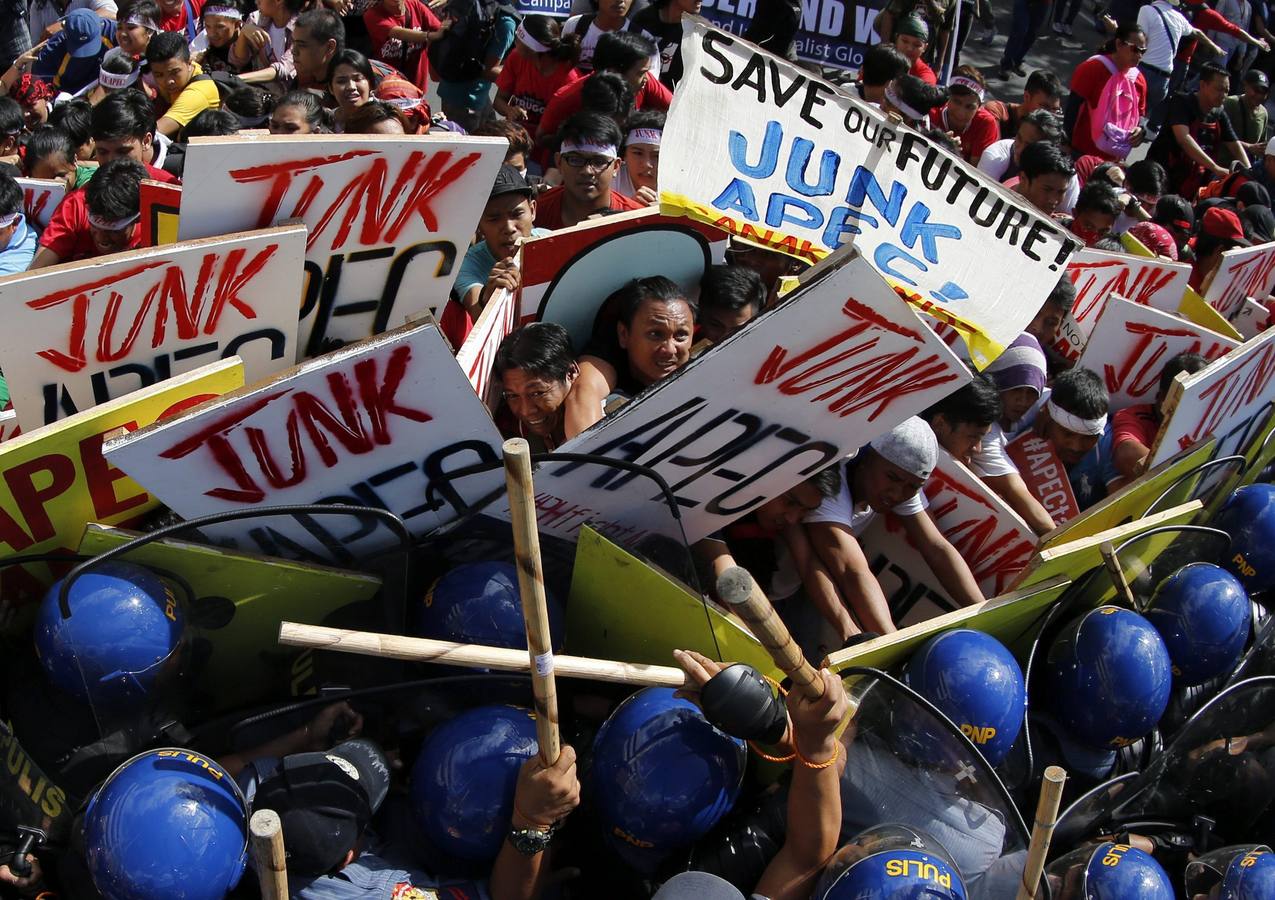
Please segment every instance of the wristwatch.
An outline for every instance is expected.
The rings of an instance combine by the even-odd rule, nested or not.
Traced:
[[[558,829],[558,822],[545,829],[535,828],[511,828],[508,837],[509,843],[520,853],[529,857],[537,855],[547,849]]]

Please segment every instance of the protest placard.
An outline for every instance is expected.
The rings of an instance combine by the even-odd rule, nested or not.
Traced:
[[[1114,412],[1132,405],[1155,402],[1158,391],[1161,371],[1169,360],[1182,353],[1198,353],[1210,361],[1238,347],[1239,343],[1195,325],[1169,313],[1115,296],[1106,302],[1077,364],[1102,376],[1109,394],[1110,410]]]
[[[532,321],[550,321],[566,327],[578,352],[589,338],[597,310],[608,295],[635,278],[657,275],[668,277],[690,292],[697,287],[707,266],[723,260],[728,235],[693,220],[664,216],[652,208],[592,220],[528,241],[522,248],[522,273],[518,313],[520,325]]]
[[[10,408],[0,412],[0,444],[21,434],[21,428],[17,420],[16,411]]]
[[[295,356],[297,325],[296,313],[303,272],[305,229],[291,226],[120,253],[38,269],[0,279],[0,287],[8,301],[8,328],[0,329],[0,359],[20,424],[28,431],[218,359],[237,355],[243,360],[246,380],[252,382],[289,366]]]
[[[490,300],[457,353],[456,360],[471,383],[477,396],[494,409],[496,404],[490,393],[491,385],[491,369],[499,344],[515,329],[516,297],[509,290],[501,289]]]
[[[306,260],[307,280],[300,313],[299,357],[310,357],[341,343],[359,340],[400,325],[421,312],[437,313],[446,301],[508,145],[504,139],[442,134],[421,136],[383,135],[332,135],[317,143],[306,136],[243,135],[193,139],[187,150],[179,229],[181,239],[200,238],[301,220],[308,229]]]
[[[961,328],[976,366],[985,366],[1025,328],[1056,283],[1077,243],[1055,222],[1036,211],[1026,201],[912,129],[892,124],[878,108],[839,90],[804,70],[709,26],[704,20],[686,15],[681,50],[684,72],[668,117],[661,163],[661,202],[663,211],[696,218],[762,245],[811,261],[852,242],[879,273],[906,290],[916,306]]]
[[[923,489],[929,502],[928,511],[939,531],[965,559],[985,598],[1002,593],[1020,569],[1026,565],[1036,547],[1036,536],[1028,525],[997,495],[960,462],[940,448],[936,468]],[[936,613],[957,608],[944,585],[933,575],[924,559],[910,544],[901,523],[893,513],[877,517],[858,539],[871,568],[881,583],[896,622],[902,625]]]
[[[504,482],[500,469],[453,484],[446,480],[447,473],[471,464],[500,460],[500,436],[435,324],[428,322],[407,326],[336,350],[154,426],[107,443],[106,459],[137,478],[181,516],[189,518],[220,511],[294,503],[342,503],[383,508],[399,514],[413,534],[421,535],[451,520],[459,509]],[[300,519],[243,520],[205,530],[235,548],[277,556],[336,561],[347,566],[395,543],[395,535],[379,518],[355,521],[319,516]]]
[[[1271,325],[1271,316],[1270,311],[1265,304],[1259,303],[1247,297],[1244,302],[1231,319],[1231,323],[1242,336],[1244,340],[1251,339]]]
[[[139,193],[141,246],[148,247],[174,243],[178,240],[178,226],[182,189],[178,185],[143,179]]]
[[[66,183],[62,180],[19,177],[15,179],[24,194],[24,211],[27,221],[41,230],[48,225],[54,212],[66,194]]]
[[[1275,241],[1250,247],[1235,248],[1224,252],[1220,263],[1202,292],[1204,299],[1225,318],[1230,319],[1238,312],[1247,297],[1263,303],[1275,286]]]
[[[848,250],[825,261],[787,299],[577,437],[562,446],[564,452],[592,453],[651,466],[666,479],[678,499],[687,539],[694,541],[714,532],[971,380],[969,372],[856,251]],[[632,474],[578,463],[552,463],[536,471],[540,529],[572,540],[585,522],[622,544],[639,540],[651,531],[664,533],[670,523],[658,497]]]
[[[1209,366],[1191,375],[1179,374],[1170,389],[1165,406],[1165,416],[1151,452],[1151,464],[1156,465],[1204,438],[1216,436],[1218,457],[1238,453],[1248,446],[1252,433],[1264,423],[1266,409],[1272,399],[1271,383],[1275,373],[1275,328],[1271,328],[1212,362]]]
[[[1063,524],[1077,515],[1079,510],[1066,470],[1051,443],[1028,431],[1006,444],[1006,453],[1016,466],[1028,489],[1044,507],[1056,524]]]
[[[139,519],[158,505],[159,501],[104,458],[101,447],[107,434],[120,428],[134,430],[243,385],[243,366],[237,358],[222,360],[85,411],[64,420],[22,434],[0,444],[0,560],[20,554],[73,552],[87,521],[121,525]],[[0,569],[3,603],[12,608],[38,602],[53,576],[45,564],[30,564]]]

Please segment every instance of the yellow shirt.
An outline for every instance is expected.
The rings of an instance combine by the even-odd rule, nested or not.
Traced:
[[[192,81],[188,83],[168,109],[163,115],[175,121],[183,128],[200,113],[208,109],[220,109],[220,98],[218,89],[212,78],[193,80],[203,72],[197,63],[193,68]]]

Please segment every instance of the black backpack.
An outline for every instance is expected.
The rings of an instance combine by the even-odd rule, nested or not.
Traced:
[[[428,55],[431,70],[440,81],[461,82],[478,79],[485,69],[484,60],[487,46],[494,34],[499,17],[506,16],[517,22],[521,19],[514,7],[499,0],[449,0],[439,13],[441,18],[450,17],[455,21],[442,38],[429,44]]]

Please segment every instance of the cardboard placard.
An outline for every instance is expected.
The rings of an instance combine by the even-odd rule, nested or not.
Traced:
[[[175,243],[178,239],[178,226],[182,189],[178,185],[150,180],[142,180],[139,196],[141,247],[151,247]]]
[[[296,301],[302,280],[305,229],[292,226],[121,253],[53,266],[0,278],[0,289],[8,299],[9,328],[0,329],[0,358],[20,424],[28,431],[220,358],[236,356],[243,360],[246,380],[253,382],[291,365],[296,345]]]
[[[687,539],[694,541],[714,532],[971,380],[969,372],[853,248],[820,263],[788,298],[582,434],[562,446],[562,451],[603,455],[647,465],[661,473],[679,499]],[[633,475],[576,463],[544,465],[535,475],[541,529],[572,540],[585,521],[624,544],[669,527],[669,516],[653,489]]]
[[[278,686],[278,632],[281,619],[319,625],[327,615],[342,606],[372,598],[380,586],[380,579],[370,575],[237,552],[176,539],[163,539],[130,552],[124,560],[180,575],[194,592],[195,614],[202,604],[233,603],[229,620],[218,627],[204,625],[199,632],[212,649],[202,666],[196,689],[213,700],[213,711],[225,711],[268,700]],[[135,532],[89,523],[78,548],[85,555],[97,555],[138,537]]]
[[[940,448],[937,467],[923,489],[929,502],[928,512],[940,533],[954,546],[967,563],[985,598],[1001,594],[1034,553],[1037,536],[1019,516],[967,468]],[[918,552],[910,544],[901,523],[891,514],[879,515],[858,539],[871,568],[881,583],[896,622],[906,624],[958,606]]]
[[[1244,340],[1251,339],[1272,324],[1270,312],[1266,305],[1257,302],[1250,298],[1246,298],[1243,304],[1231,319],[1231,323],[1242,336]]]
[[[1045,508],[1055,523],[1064,523],[1079,514],[1079,507],[1073,492],[1066,469],[1058,457],[1052,443],[1036,435],[1029,430],[1007,444],[1006,453],[1016,466],[1029,491]]]
[[[1217,439],[1217,456],[1236,454],[1248,444],[1252,434],[1264,422],[1265,408],[1275,396],[1271,387],[1275,372],[1275,328],[1271,328],[1211,363],[1208,367],[1191,375],[1179,374],[1171,388],[1166,403],[1166,414],[1151,453],[1151,464],[1156,465],[1195,443],[1211,436]]]
[[[347,503],[385,508],[398,514],[418,537],[453,519],[459,507],[504,484],[501,469],[454,484],[443,480],[446,473],[474,463],[500,460],[501,439],[489,415],[456,363],[441,333],[431,321],[406,327],[339,349],[157,425],[107,443],[106,459],[138,478],[175,511],[188,518],[226,510],[259,508],[290,503]],[[348,566],[397,543],[393,532],[381,522],[315,516],[301,523],[287,517],[238,521],[204,530],[234,548],[271,555],[335,561]]]
[[[1179,316],[1195,324],[1239,342],[1246,340],[1228,320],[1219,315],[1215,309],[1204,301],[1202,297],[1193,289],[1188,287],[1184,294],[1177,312]]]
[[[1203,299],[1223,317],[1230,320],[1248,298],[1264,301],[1275,287],[1275,241],[1250,247],[1237,248],[1223,252],[1221,261],[1203,292]]]
[[[564,326],[571,335],[577,352],[582,351],[591,333],[595,315],[605,298],[634,278],[658,274],[670,278],[694,296],[706,267],[723,260],[728,234],[692,220],[665,216],[651,208],[590,220],[529,241],[522,248],[522,277],[518,303],[519,324],[545,320]]]
[[[243,385],[243,366],[237,358],[230,358],[153,385],[48,426],[29,431],[0,444],[0,560],[21,554],[73,552],[87,521],[121,524],[137,520],[156,507],[159,501],[104,458],[102,450],[106,435],[120,428],[134,430]],[[53,577],[47,565],[33,564],[0,569],[3,606],[11,608],[38,602]],[[20,610],[19,627],[31,610]]]
[[[10,408],[0,412],[0,443],[10,440],[22,433],[21,428],[17,420],[16,411]]]
[[[438,313],[447,298],[508,145],[504,139],[443,134],[420,136],[382,135],[243,136],[196,138],[190,142],[186,156],[179,233],[182,239],[205,237],[301,220],[308,229],[306,265],[308,276],[300,313],[299,358],[312,357],[338,343],[360,340],[398,326],[423,312]]]
[[[20,177],[15,179],[24,194],[24,211],[27,221],[40,229],[47,227],[56,209],[66,194],[66,184],[63,180]]]
[[[685,16],[680,51],[685,70],[668,116],[660,179],[662,210],[699,219],[754,242],[810,261],[852,242],[879,273],[905,289],[918,307],[962,329],[975,364],[982,368],[1019,335],[1052,289],[1076,244],[1059,226],[1016,195],[911,129],[897,127],[876,107],[697,18]]]
[[[1106,303],[1077,363],[1102,376],[1109,394],[1110,410],[1114,412],[1134,405],[1154,402],[1158,392],[1161,371],[1170,360],[1184,352],[1198,353],[1210,361],[1238,347],[1239,343],[1195,325],[1169,313],[1113,296]]]
[[[478,397],[494,409],[496,404],[489,392],[492,388],[491,371],[495,355],[502,341],[515,329],[516,307],[516,297],[510,291],[502,289],[491,298],[456,355],[456,360],[465,373]]]

